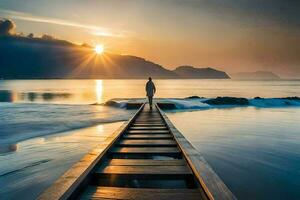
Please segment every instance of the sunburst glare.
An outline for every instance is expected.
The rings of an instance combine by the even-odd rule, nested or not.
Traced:
[[[98,54],[102,54],[104,51],[104,46],[101,44],[97,44],[94,49],[97,55]]]

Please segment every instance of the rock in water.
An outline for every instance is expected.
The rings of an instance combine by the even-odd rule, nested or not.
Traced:
[[[249,105],[249,103],[248,99],[244,98],[227,97],[218,97],[214,99],[210,99],[203,102],[211,105]]]

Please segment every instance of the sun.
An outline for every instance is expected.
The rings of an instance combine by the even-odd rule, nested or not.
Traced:
[[[94,49],[94,50],[96,53],[97,54],[102,54],[104,51],[104,46],[101,44],[97,44]]]

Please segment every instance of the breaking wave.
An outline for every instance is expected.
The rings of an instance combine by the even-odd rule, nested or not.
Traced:
[[[135,112],[135,110],[127,110],[126,107],[127,103],[140,103],[145,101],[145,99],[113,99],[101,105],[79,105],[45,104],[8,103],[1,103],[0,106],[1,111],[0,114],[0,152],[7,151],[4,149],[12,148],[11,144],[15,144],[16,142],[32,138],[90,126],[102,123],[109,123],[128,120]],[[270,98],[261,98],[257,97],[252,99],[229,97],[207,98],[192,96],[194,97],[180,98],[157,98],[156,101],[165,104],[164,109],[170,109],[174,111],[183,111],[218,108],[237,107],[246,107],[248,106],[264,108],[300,106],[300,97]]]
[[[24,140],[35,137],[47,135],[95,125],[101,123],[110,123],[128,120],[136,110],[131,110],[121,109],[99,105],[95,106],[91,105],[74,105],[52,104],[37,104],[15,103],[0,103],[0,111],[0,152],[8,148],[11,148],[11,144]]]
[[[249,106],[262,108],[285,107],[300,106],[300,98],[298,97],[269,98],[262,98],[258,97],[252,98],[246,98],[226,97],[208,98],[193,96],[194,97],[180,98],[157,98],[156,101],[160,103],[166,105],[163,107],[167,109],[182,110],[187,110],[194,109],[192,110],[203,109],[219,108],[236,107],[244,107]],[[117,99],[113,99],[109,101],[104,105],[122,108],[126,107],[126,103],[134,103],[143,102],[145,99],[130,99],[124,100]]]

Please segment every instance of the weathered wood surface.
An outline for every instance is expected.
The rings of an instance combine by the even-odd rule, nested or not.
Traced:
[[[151,124],[141,124],[143,125],[137,124],[133,124],[130,129],[133,128],[133,129],[136,128],[143,128],[156,127],[160,127],[163,129],[155,128],[154,131],[156,131],[155,129],[161,130],[165,131],[166,129],[164,128],[166,128],[164,124],[159,125]],[[130,130],[133,131],[135,130]]]
[[[136,126],[164,126],[165,124],[161,122],[155,123],[145,122],[141,123],[135,122],[131,125]]]
[[[126,122],[117,130],[111,135],[106,138],[106,140],[99,145],[92,151],[83,157],[79,162],[74,165],[67,171],[53,184],[46,190],[38,196],[37,200],[58,200],[58,199],[62,200],[71,198],[75,191],[80,187],[81,183],[88,179],[90,174],[95,167],[104,156],[109,149],[114,143],[126,130],[129,126],[135,119],[140,111],[144,108],[144,103],[138,111],[131,119]]]
[[[39,199],[116,199],[136,199],[141,200],[154,199],[158,200],[165,199],[169,199],[173,200],[180,199],[236,199],[225,185],[213,171],[199,154],[173,125],[162,111],[156,106],[151,110],[143,105],[130,121],[126,123],[95,150],[90,153],[68,171],[46,191],[40,195]]]
[[[165,146],[176,146],[177,143],[173,140],[153,140],[147,139],[149,140],[142,139],[138,140],[124,139],[118,143],[120,147],[121,146],[140,146],[145,147],[152,146],[156,146],[160,147]]]
[[[132,134],[134,135],[130,134],[127,134],[123,136],[123,138],[128,139],[170,139],[174,137],[170,134]]]
[[[127,131],[128,133],[133,134],[153,134],[151,133],[156,134],[167,134],[171,133],[167,130],[131,130]]]
[[[109,165],[96,171],[96,174],[112,174],[110,175],[117,174],[131,174],[138,175],[136,174],[143,175],[155,175],[153,174],[162,175],[191,175],[192,173],[191,171],[186,165],[182,166],[168,166],[170,165],[164,166],[165,165],[157,166],[150,166],[152,167],[140,165],[134,166],[111,166]]]
[[[159,200],[199,200],[200,193],[198,189],[152,189],[128,188],[106,187],[91,187],[82,195],[81,199],[84,200],[92,199],[97,200],[120,199],[118,200]]]
[[[169,160],[160,160],[142,159],[112,159],[108,161],[108,165],[115,166],[165,166],[182,165],[186,165],[186,164],[185,160],[181,159]]]
[[[214,171],[199,152],[194,148],[176,128],[172,123],[164,112],[157,106],[165,121],[165,122],[174,136],[178,144],[189,164],[194,173],[205,192],[208,195],[209,199],[218,200],[231,200],[236,198],[232,192],[228,188],[220,178]]]
[[[124,153],[128,154],[133,153],[152,153],[150,154],[155,153],[157,154],[162,153],[178,153],[181,151],[178,148],[174,147],[115,147],[109,152],[114,153]]]
[[[130,130],[167,130],[167,127],[162,127],[164,126],[159,127],[157,126],[148,126],[146,127],[131,127]]]

